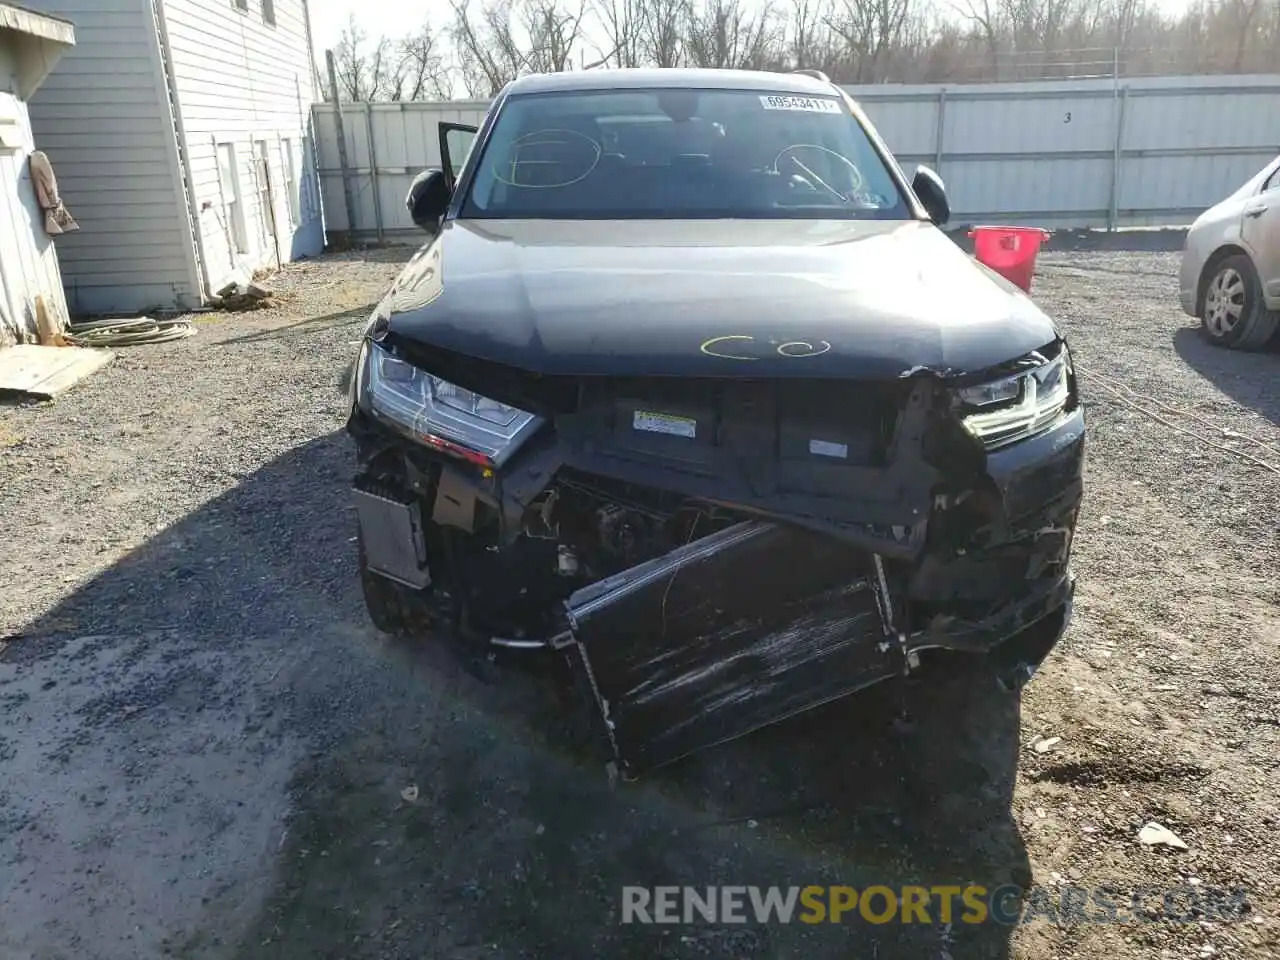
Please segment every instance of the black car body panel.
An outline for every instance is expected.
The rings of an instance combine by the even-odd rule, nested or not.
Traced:
[[[1082,493],[1085,423],[1066,344],[1057,328],[1023,293],[967,256],[924,220],[826,219],[647,220],[459,219],[456,200],[436,237],[419,251],[374,312],[354,370],[349,428],[357,443],[356,503],[370,612],[393,590],[396,619],[419,618],[479,644],[559,651],[591,703],[613,759],[630,772],[646,770],[910,670],[934,649],[988,655],[1006,680],[1019,684],[1041,663],[1068,624],[1074,585],[1068,562]],[[396,419],[369,400],[370,377],[380,362],[411,382],[419,375],[524,412],[519,442],[491,457],[417,420]],[[1006,435],[977,425],[988,401],[1029,411]],[[504,97],[499,97],[458,180],[463,191]],[[788,79],[796,94],[826,89],[816,80]],[[1037,390],[1056,399],[1040,413]],[[543,78],[548,87],[588,80]],[[984,391],[1013,383],[993,402]],[[729,87],[749,80],[716,74]]]
[[[385,307],[395,316],[394,337],[541,375],[889,379],[925,370],[954,375],[983,370],[1051,342],[1056,336],[1052,322],[1004,279],[976,265],[938,229],[922,222],[722,220],[610,221],[488,220],[447,222],[440,235],[398,279]]]

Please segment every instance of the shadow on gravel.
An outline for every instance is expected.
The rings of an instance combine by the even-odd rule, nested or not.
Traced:
[[[377,303],[371,302],[366,304],[340,311],[314,317],[308,317],[277,327],[214,341],[223,345],[240,344],[249,344],[266,340],[279,340],[288,339],[298,335],[323,331],[332,327],[345,325],[355,318],[365,318],[369,316]]]
[[[357,249],[340,249],[336,246],[326,251],[326,259],[384,263],[402,263],[407,261],[417,249],[431,238],[430,234],[424,233],[421,239],[387,241],[380,245],[375,242],[361,243]]]
[[[372,729],[298,774],[305,807],[294,821],[275,894],[238,958],[382,957],[387,956],[577,958],[863,958],[1008,957],[1010,927],[961,923],[958,901],[949,930],[936,912],[931,924],[869,923],[853,911],[839,923],[622,925],[619,914],[623,886],[742,885],[886,885],[1030,885],[1030,868],[1009,808],[1017,746],[1017,705],[989,698],[963,669],[938,688],[911,692],[918,727],[904,736],[890,727],[896,700],[887,690],[871,692],[700,756],[640,783],[609,789],[600,765],[566,751],[556,736],[539,733],[537,706],[521,710],[497,699],[528,700],[518,673],[491,689],[465,683],[440,700],[424,685],[419,703],[381,718]],[[418,788],[416,801],[404,803],[396,793],[408,783]]]
[[[1254,353],[1214,347],[1205,341],[1195,327],[1182,327],[1174,333],[1174,348],[1184,362],[1241,406],[1254,411],[1274,424],[1280,425],[1280,336],[1274,337],[1266,350]]]
[[[241,479],[238,485],[169,526],[60,603],[48,616],[30,624],[24,632],[29,642],[9,649],[7,659],[44,656],[57,650],[49,647],[71,622],[81,634],[123,634],[154,630],[190,630],[195,636],[215,632],[224,644],[238,644],[267,632],[321,622],[337,603],[347,615],[356,613],[347,540],[354,533],[347,486],[352,462],[344,433],[337,431],[302,445]]]
[[[243,697],[269,697],[281,738],[302,738],[305,757],[293,773],[288,833],[256,853],[276,875],[265,905],[241,889],[222,892],[207,908],[201,930],[186,932],[176,956],[306,959],[421,956],[461,958],[764,957],[1007,957],[1009,926],[961,923],[959,901],[952,921],[868,923],[854,912],[837,924],[622,925],[618,919],[623,885],[810,885],[1030,885],[1028,859],[1010,810],[1019,744],[1019,704],[974,665],[948,661],[918,681],[887,684],[671,767],[642,782],[609,788],[601,762],[569,750],[546,672],[501,665],[488,684],[462,670],[441,644],[408,651],[383,642],[367,626],[356,585],[345,437],[336,432],[290,451],[172,526],[64,602],[9,652],[29,658],[57,657],[60,641],[49,634],[74,621],[78,632],[116,635],[179,634],[207,651],[226,651],[220,698],[202,708],[244,712]],[[195,708],[158,689],[147,723],[191,723]],[[228,916],[256,915],[247,936],[227,943]],[[892,722],[905,703],[912,723]],[[191,794],[209,789],[197,776]],[[139,875],[161,868],[138,863]]]

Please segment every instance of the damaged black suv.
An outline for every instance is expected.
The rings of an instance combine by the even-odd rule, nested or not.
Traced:
[[[350,429],[359,450],[355,487],[362,582],[371,620],[387,633],[439,631],[471,644],[563,653],[608,751],[625,772],[645,770],[911,670],[934,648],[985,655],[1014,684],[1029,677],[1066,629],[1074,584],[1067,564],[1081,496],[1084,423],[1069,351],[1058,329],[1021,291],[969,258],[938,228],[950,215],[942,180],[923,166],[910,182],[856,102],[820,75],[686,70],[618,70],[522,77],[498,95],[479,128],[441,124],[442,167],[421,174],[406,201],[415,222],[433,232],[371,316],[352,374]]]

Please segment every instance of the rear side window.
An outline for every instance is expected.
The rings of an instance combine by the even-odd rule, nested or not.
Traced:
[[[1280,189],[1280,162],[1277,162],[1276,166],[1268,178],[1264,183],[1260,192],[1266,192]]]

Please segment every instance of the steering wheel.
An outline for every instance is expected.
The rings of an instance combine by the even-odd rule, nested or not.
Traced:
[[[782,149],[774,159],[773,168],[774,173],[781,173],[780,166],[785,160],[792,168],[796,169],[807,182],[830,193],[842,202],[851,202],[862,190],[865,184],[864,178],[857,166],[841,154],[823,146],[812,144],[792,144]],[[833,157],[849,171],[849,186],[847,194],[836,186],[828,183],[813,169],[815,162],[813,154],[817,153]],[[809,162],[805,162],[804,151],[810,152]]]

